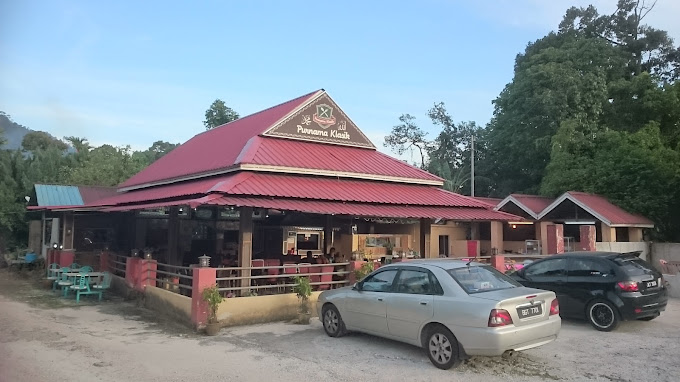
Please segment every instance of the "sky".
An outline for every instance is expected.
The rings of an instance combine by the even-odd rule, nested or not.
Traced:
[[[411,113],[433,138],[437,130],[429,124],[426,112],[436,102],[444,102],[455,121],[474,121],[483,126],[492,118],[494,100],[513,75],[514,58],[531,42],[556,29],[567,7],[594,4],[603,14],[615,10],[615,0],[510,0],[328,1],[149,1],[1,0],[0,5],[0,110],[10,114],[16,123],[60,137],[71,136],[85,137],[93,144],[129,145],[142,151],[158,140],[180,143],[203,131],[204,112],[217,97],[244,116],[323,87],[381,151],[388,152],[381,144],[402,113]],[[646,23],[667,31],[680,44],[680,0],[659,0]]]

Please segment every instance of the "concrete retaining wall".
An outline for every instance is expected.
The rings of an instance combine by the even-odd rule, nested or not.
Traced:
[[[191,325],[191,305],[192,301],[190,297],[184,296],[164,289],[151,286],[146,286],[144,293],[145,295],[145,307],[156,311],[162,314],[172,317],[185,324]]]
[[[112,274],[111,286],[111,290],[115,293],[126,298],[130,297],[133,290],[131,286],[127,282],[124,278]]]
[[[597,251],[618,252],[622,253],[636,251],[642,251],[640,258],[644,260],[649,260],[649,243],[645,242],[596,242],[595,245]]]
[[[652,254],[651,258],[655,265],[662,259],[669,261],[680,261],[680,243],[652,243]]]
[[[217,317],[222,327],[241,325],[245,325],[286,320],[291,320],[297,317],[299,302],[295,294],[290,293],[286,294],[247,297],[242,297],[225,299],[218,308]],[[316,315],[316,303],[318,296],[321,292],[313,292],[310,298],[310,307],[313,316]]]

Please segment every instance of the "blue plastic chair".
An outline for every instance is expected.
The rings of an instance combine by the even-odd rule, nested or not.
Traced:
[[[90,266],[83,266],[78,269],[78,270],[80,273],[87,272],[92,272],[93,270],[94,269]]]
[[[89,277],[87,276],[87,272],[80,272],[79,280],[67,289],[74,290],[76,293],[76,302],[79,303],[81,294],[91,294],[96,292],[91,291],[89,284]]]

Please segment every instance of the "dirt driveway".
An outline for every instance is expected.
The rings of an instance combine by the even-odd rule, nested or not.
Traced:
[[[97,304],[87,302],[79,306],[52,296],[23,279],[8,275],[0,269],[0,382],[67,381],[267,381],[467,381],[529,381],[552,380],[579,381],[680,381],[680,300],[673,300],[664,314],[653,322],[626,322],[614,333],[598,333],[583,322],[565,321],[558,340],[540,348],[524,352],[513,358],[473,358],[456,370],[442,371],[433,367],[423,352],[414,347],[366,335],[355,334],[339,339],[327,338],[318,320],[309,326],[280,323],[225,329],[216,337],[207,338],[175,324],[161,320],[152,312],[116,298]]]

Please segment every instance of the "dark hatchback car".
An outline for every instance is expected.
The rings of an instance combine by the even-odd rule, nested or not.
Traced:
[[[561,317],[586,318],[598,331],[613,331],[622,320],[651,320],[657,317],[665,310],[667,303],[667,288],[661,274],[645,261],[639,258],[639,252],[625,253],[601,252],[571,252],[564,255],[556,255],[531,263],[510,276],[524,286],[553,291],[556,295],[559,303]]]

